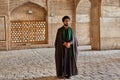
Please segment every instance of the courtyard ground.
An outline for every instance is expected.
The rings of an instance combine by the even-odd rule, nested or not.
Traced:
[[[56,78],[55,64],[54,57],[54,52],[55,52],[54,48],[41,48],[37,49],[32,49],[22,50],[4,51],[0,51],[0,80],[60,80]],[[81,46],[77,49],[79,49],[78,61],[77,66],[78,64],[79,75],[72,77],[71,80],[120,80],[120,50],[112,50],[96,51],[92,51],[89,46]]]

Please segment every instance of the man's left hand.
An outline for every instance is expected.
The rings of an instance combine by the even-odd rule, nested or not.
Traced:
[[[66,47],[69,48],[70,48],[70,44],[71,46],[70,42],[68,42]]]

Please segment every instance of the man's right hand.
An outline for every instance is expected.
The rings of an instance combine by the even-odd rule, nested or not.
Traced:
[[[64,42],[63,45],[66,46],[66,42]]]

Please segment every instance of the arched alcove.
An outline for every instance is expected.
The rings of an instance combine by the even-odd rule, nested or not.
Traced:
[[[48,33],[47,26],[47,13],[45,9],[39,5],[36,4],[31,2],[26,2],[28,3],[25,3],[18,7],[13,10],[12,11],[10,14],[10,20],[11,24],[10,29],[11,30],[10,33],[11,31],[10,37],[11,35],[10,45],[12,45],[11,48],[12,46],[14,50],[17,47],[21,46],[22,49],[22,45],[26,46],[28,43],[29,45],[33,44],[31,45],[36,44],[46,44],[48,40],[47,39],[48,35],[47,37]]]
[[[80,0],[78,4],[77,3],[76,16],[76,36],[77,34],[78,41],[80,45],[90,45],[90,14],[91,2],[88,0]]]

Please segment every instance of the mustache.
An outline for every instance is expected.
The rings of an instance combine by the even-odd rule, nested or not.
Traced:
[[[68,26],[70,24],[65,24],[63,25]]]

